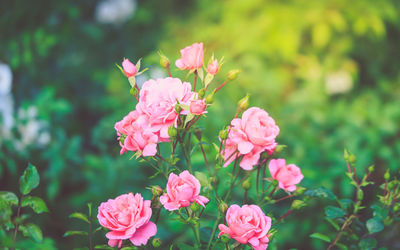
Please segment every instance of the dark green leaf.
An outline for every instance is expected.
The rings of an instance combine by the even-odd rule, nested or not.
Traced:
[[[346,211],[338,207],[331,206],[327,206],[325,209],[325,213],[327,218],[332,219],[342,217],[346,215]]]
[[[316,189],[307,190],[305,193],[305,195],[313,197],[324,198],[328,199],[333,200],[337,199],[335,195],[328,189],[324,187],[320,187]]]
[[[329,237],[323,234],[319,233],[314,233],[309,236],[312,238],[313,238],[321,240],[329,243],[331,241]]]
[[[384,220],[388,215],[388,210],[386,208],[378,206],[379,205],[372,205],[371,208],[373,211],[373,216],[376,217],[381,218],[379,219]]]
[[[372,238],[365,238],[361,240],[358,245],[359,246],[361,250],[370,250],[376,248],[377,244],[377,243],[376,239]]]
[[[344,209],[349,209],[353,203],[354,202],[350,199],[341,199],[340,202]]]
[[[338,232],[340,229],[340,228],[338,224],[333,220],[328,218],[325,218],[325,220],[327,220]]]
[[[19,229],[23,234],[23,235],[27,237],[31,237],[34,241],[38,242],[42,242],[43,238],[42,232],[40,228],[37,225],[33,224],[29,224],[25,225],[21,225],[20,224]]]
[[[71,214],[70,213],[69,218],[74,218],[79,219],[88,223],[89,223],[89,221],[86,215],[83,214],[78,212],[76,212]]]
[[[82,231],[68,231],[62,236],[66,237],[74,235],[78,235],[87,236],[88,234],[88,232]]]
[[[178,249],[183,250],[191,250],[195,249],[194,247],[184,243],[177,243],[177,245]]]
[[[14,193],[5,191],[0,191],[0,204],[6,204],[13,205],[17,205],[19,200],[18,199],[18,198]]]
[[[370,234],[379,232],[383,230],[384,226],[381,219],[377,217],[375,217],[370,219],[366,222],[366,226]]]
[[[32,189],[36,188],[39,184],[40,178],[38,173],[36,167],[29,163],[28,166],[21,177],[20,178],[20,192],[24,195],[26,195],[30,193]]]
[[[48,212],[48,209],[45,203],[41,198],[32,196],[27,196],[22,198],[22,207],[26,207],[27,206],[31,207],[34,211],[34,212],[39,214],[44,212]]]

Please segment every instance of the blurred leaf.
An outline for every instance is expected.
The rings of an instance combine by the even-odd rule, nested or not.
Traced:
[[[88,232],[82,231],[69,231],[65,232],[63,236],[66,237],[70,236],[75,235],[87,236],[88,234]]]
[[[93,248],[98,249],[114,249],[114,248],[104,244],[105,245],[97,245]]]
[[[177,249],[184,250],[191,250],[195,249],[194,247],[189,245],[185,243],[184,243],[180,242],[182,243],[178,243],[175,245],[179,248]]]
[[[321,240],[329,243],[331,241],[329,237],[323,234],[319,233],[314,233],[309,236],[312,238],[313,238]]]
[[[311,189],[306,191],[305,194],[305,195],[313,197],[324,198],[332,200],[334,200],[338,198],[328,189],[324,187],[320,187],[316,189]]]
[[[38,173],[36,167],[29,163],[28,166],[21,177],[20,178],[20,190],[23,195],[26,195],[30,193],[32,189],[36,188],[39,184],[40,178]]]
[[[361,240],[358,245],[359,246],[361,250],[368,250],[375,249],[377,245],[377,242],[375,238],[365,238]]]
[[[0,191],[0,208],[3,205],[9,204],[10,205],[18,205],[18,198],[14,193],[6,191]]]
[[[83,214],[78,212],[76,212],[71,214],[70,213],[69,218],[75,218],[86,222],[89,223],[89,221],[86,215]]]
[[[336,230],[337,231],[341,230],[340,229],[339,225],[334,221],[332,219],[326,218],[324,219],[327,220]]]
[[[353,203],[354,202],[350,199],[342,199],[341,198],[340,203],[343,207],[343,208],[347,210],[348,209],[350,208]]]
[[[42,232],[40,228],[37,225],[33,224],[29,224],[25,225],[21,225],[20,224],[19,229],[23,234],[23,235],[27,237],[31,237],[34,241],[38,242],[42,242],[43,238]]]
[[[34,211],[34,212],[39,214],[44,212],[48,212],[48,209],[45,203],[41,198],[33,196],[24,196],[22,200],[22,207],[26,207],[27,206],[31,207]]]
[[[327,206],[325,209],[325,216],[326,214],[327,218],[332,219],[336,218],[343,217],[346,215],[346,211],[338,207],[331,206]]]
[[[376,233],[382,231],[384,227],[384,226],[381,219],[377,217],[375,217],[370,219],[366,222],[366,226],[370,234]]]
[[[388,215],[388,209],[383,207],[381,207],[378,205],[372,205],[371,208],[373,211],[373,216],[376,217],[381,218],[379,219],[384,220]]]

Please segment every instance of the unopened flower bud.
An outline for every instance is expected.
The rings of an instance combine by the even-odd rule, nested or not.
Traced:
[[[205,103],[208,104],[212,104],[214,100],[215,89],[213,92],[208,95],[205,99]]]
[[[180,114],[181,110],[182,112],[182,107],[178,104],[175,105],[175,112],[176,110],[177,114]]]
[[[134,87],[133,86],[130,90],[130,93],[133,97],[137,97],[138,93],[138,90]]]
[[[221,202],[218,207],[219,211],[224,214],[225,214],[226,210],[227,212],[228,206],[225,202]]]
[[[235,80],[240,72],[242,71],[238,69],[233,69],[235,70],[231,70],[228,72],[227,79],[230,81]]]
[[[157,248],[161,246],[162,242],[161,242],[160,238],[154,238],[152,241],[152,243],[153,247]]]
[[[384,178],[387,182],[390,178],[390,174],[389,170],[387,170],[384,175]]]
[[[239,100],[238,105],[240,111],[242,111],[246,110],[249,106],[249,94],[245,94],[247,95],[243,98]]]
[[[163,190],[160,186],[156,185],[157,186],[152,186],[151,189],[153,196],[157,196],[156,197],[160,196],[163,192]]]
[[[283,150],[288,146],[284,145],[278,145],[275,147],[274,154],[277,155],[283,152]]]
[[[306,191],[306,188],[302,187],[299,187],[299,185],[294,193],[295,196],[298,196],[302,194]]]
[[[228,133],[227,129],[224,129],[220,131],[219,134],[220,139],[223,140],[227,139],[228,135]]]
[[[360,188],[357,193],[357,196],[358,200],[362,200],[364,198],[364,194],[362,190]]]
[[[371,173],[374,171],[374,165],[370,165],[372,166],[368,167],[368,172]]]
[[[298,210],[307,205],[306,204],[304,201],[300,200],[294,200],[292,203],[291,207],[295,210]]]
[[[229,242],[231,238],[229,234],[225,234],[221,235],[221,241],[224,243],[228,243]]]
[[[169,69],[170,65],[170,60],[160,51],[158,51],[158,53],[160,57],[160,63],[161,67],[163,67],[165,69]]]
[[[128,59],[124,59],[122,63],[122,67],[125,74],[127,78],[131,77],[134,77],[137,73],[137,67]]]
[[[192,204],[191,202],[190,209],[194,212],[195,212],[199,210],[199,206],[201,206],[195,202],[193,202]]]
[[[173,124],[172,126],[168,128],[168,134],[171,138],[175,138],[177,135],[177,130],[174,126]]]
[[[246,179],[242,184],[243,189],[248,190],[251,188],[251,179],[250,177]]]
[[[198,95],[199,99],[203,99],[205,95],[205,89],[203,88],[198,91]]]

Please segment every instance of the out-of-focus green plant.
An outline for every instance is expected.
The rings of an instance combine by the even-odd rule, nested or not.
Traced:
[[[392,247],[379,241],[384,238],[385,232],[392,231],[398,232],[400,217],[398,202],[400,199],[400,182],[395,178],[390,180],[389,169],[384,176],[384,184],[380,185],[382,193],[375,190],[379,185],[371,179],[374,169],[373,165],[367,168],[365,173],[362,178],[357,174],[355,166],[356,158],[352,153],[345,150],[344,156],[347,166],[347,170],[346,174],[350,181],[350,185],[354,186],[354,198],[350,199],[346,198],[339,198],[328,189],[322,188],[306,191],[306,195],[336,202],[336,206],[329,205],[324,208],[325,219],[335,231],[328,234],[317,232],[312,233],[309,237],[328,243],[327,249],[333,249],[337,248],[344,249],[374,249],[377,247]],[[374,189],[367,190],[370,185],[374,185]],[[366,196],[369,197],[368,206],[365,200]]]
[[[6,249],[24,249],[28,248],[33,249],[55,249],[53,240],[49,238],[43,238],[43,233],[39,226],[27,220],[32,216],[30,214],[23,211],[23,207],[30,207],[35,214],[39,214],[49,212],[45,202],[40,197],[28,195],[39,185],[40,179],[36,167],[29,163],[28,166],[19,180],[19,197],[12,192],[6,191],[0,191],[0,245]],[[23,234],[24,238],[20,238]]]

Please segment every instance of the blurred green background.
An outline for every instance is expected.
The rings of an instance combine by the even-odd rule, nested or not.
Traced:
[[[68,219],[68,213],[84,210],[88,201],[97,206],[101,202],[125,192],[142,192],[146,198],[151,198],[151,192],[144,188],[150,184],[151,169],[142,167],[128,155],[120,156],[113,124],[136,106],[134,100],[129,94],[129,83],[114,65],[126,57],[134,61],[143,57],[142,65],[151,69],[138,79],[139,83],[151,77],[162,77],[166,75],[158,65],[157,49],[161,49],[174,62],[179,56],[179,49],[196,42],[204,41],[207,61],[213,52],[217,58],[224,56],[226,61],[217,77],[217,83],[221,83],[230,68],[239,68],[243,70],[238,79],[225,87],[210,110],[208,118],[201,121],[211,142],[217,141],[218,131],[230,122],[236,110],[236,102],[248,92],[251,96],[251,104],[266,109],[282,129],[277,141],[288,146],[283,157],[300,166],[305,177],[301,185],[308,187],[327,186],[340,195],[351,195],[350,185],[345,185],[343,151],[345,146],[357,155],[359,172],[370,164],[375,164],[378,170],[375,177],[378,181],[384,168],[399,170],[400,145],[400,2],[395,0],[358,0],[354,1],[336,0],[283,1],[243,0],[218,1],[210,0],[189,1],[179,0],[104,0],[98,1],[0,0],[0,190],[17,190],[17,178],[30,160],[38,167],[42,180],[40,187],[34,194],[45,198],[51,213],[32,218],[43,227],[47,247],[54,246],[59,249],[69,249],[85,245],[87,241],[61,237],[66,230],[79,228],[79,224]],[[316,214],[322,214],[322,208],[317,204],[292,217],[290,222],[280,228],[274,243],[280,250],[295,247],[302,249],[319,248],[319,244],[308,237],[312,229],[324,227]],[[159,228],[159,236],[165,242],[182,235],[182,228],[175,224]],[[193,157],[197,170],[202,168],[201,157]],[[104,235],[98,235],[97,244],[105,242]],[[172,75],[179,73],[173,65]],[[157,179],[151,183],[164,183]]]

